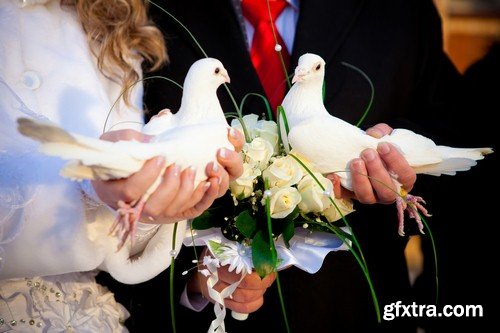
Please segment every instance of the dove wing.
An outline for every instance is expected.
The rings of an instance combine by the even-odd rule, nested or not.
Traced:
[[[436,144],[430,139],[406,129],[394,129],[390,135],[384,137],[379,141],[388,142],[397,147],[412,167],[417,167],[432,164],[443,162],[443,158],[436,149]]]
[[[53,124],[20,117],[18,121],[18,130],[24,135],[41,142],[40,151],[48,155],[55,156],[71,161],[61,170],[63,176],[74,179],[100,179],[107,180],[127,177],[140,169],[146,160],[160,154],[147,144],[133,141],[125,141],[113,142],[72,134]]]
[[[202,180],[206,179],[205,170],[207,164],[217,160],[216,156],[218,149],[223,148],[234,150],[234,148],[229,141],[227,135],[227,131],[228,127],[227,123],[215,122],[198,124],[179,127],[166,131],[157,136],[150,145],[156,150],[161,151],[161,155],[165,156],[168,164],[176,162],[183,169],[190,166],[194,167],[196,170],[195,184]]]
[[[318,116],[310,118],[296,125],[290,130],[288,138],[293,150],[298,152],[314,165],[315,169],[323,174],[340,171],[347,170],[349,161],[359,156],[363,149],[376,147],[377,140],[365,134],[365,132],[354,126],[344,121],[328,116]],[[344,186],[350,188],[350,173],[338,172]]]

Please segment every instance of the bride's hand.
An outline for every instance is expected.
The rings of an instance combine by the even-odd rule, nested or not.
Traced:
[[[158,187],[148,200],[142,214],[150,219],[142,218],[141,222],[162,223],[171,223],[186,219],[195,218],[212,205],[213,201],[224,194],[228,189],[229,181],[240,176],[243,170],[240,154],[227,149],[220,149],[217,154],[217,159],[220,165],[210,163],[206,169],[207,179],[194,188],[194,180],[195,172],[188,168],[181,172],[178,166],[172,165],[167,168]],[[103,181],[97,180],[92,182],[95,190],[101,200],[114,209],[118,208],[118,201],[133,202],[138,200],[156,180],[165,164],[165,160],[159,156],[146,162],[140,170],[126,179]],[[134,130],[120,130],[108,132],[102,135],[101,139],[115,142],[121,140],[134,140],[142,142],[148,142],[150,137]],[[244,142],[243,138],[238,131],[230,130],[227,136],[237,151],[241,150]]]

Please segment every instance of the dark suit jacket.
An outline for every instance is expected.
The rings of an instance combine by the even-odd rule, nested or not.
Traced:
[[[352,123],[361,117],[370,97],[370,86],[360,74],[340,63],[347,62],[363,70],[373,82],[375,93],[373,108],[363,125],[386,122],[394,126],[399,125],[432,133],[450,132],[446,120],[453,107],[453,94],[458,92],[458,74],[442,51],[440,20],[430,0],[301,0],[299,17],[290,70],[292,72],[300,55],[307,52],[317,53],[326,60],[326,107],[331,113]],[[294,268],[280,272],[280,276],[292,332],[414,332],[413,323],[408,319],[377,324],[369,290],[360,269],[349,252],[330,253],[318,274],[311,275]],[[157,2],[188,27],[209,56],[221,59],[231,78],[230,88],[238,102],[247,92],[264,92],[250,60],[241,25],[229,0],[172,0]],[[358,206],[357,212],[348,216],[365,254],[382,310],[384,305],[400,300],[408,303],[411,295],[403,251],[408,238],[398,236],[396,212],[394,205]],[[169,328],[167,284],[169,275],[163,274],[154,280],[135,288],[135,300],[131,302],[133,321],[131,328],[140,331],[149,325],[157,325],[155,330]],[[166,36],[171,64],[154,74],[164,75],[181,83],[190,65],[203,55],[184,30],[166,14],[154,9],[155,19]],[[266,295],[264,306],[243,323],[227,319],[228,332],[284,331],[276,290],[272,287]],[[181,90],[163,80],[146,81],[146,106],[153,114],[166,107],[176,110],[180,102]],[[180,332],[205,332],[213,315],[211,305],[202,315],[178,309],[177,325]],[[235,111],[225,90],[222,86],[218,92],[224,111]],[[263,113],[264,109],[258,100],[250,101],[244,112]],[[164,288],[159,294],[156,288]],[[188,248],[183,253],[192,253]]]

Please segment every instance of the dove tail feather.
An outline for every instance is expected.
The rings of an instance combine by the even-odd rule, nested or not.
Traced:
[[[76,139],[66,131],[54,125],[47,122],[43,122],[37,121],[27,118],[17,118],[18,127],[18,131],[22,134],[43,143],[48,142],[58,142],[75,143]]]
[[[66,178],[73,180],[80,181],[86,179],[94,179],[96,178],[92,168],[84,165],[78,161],[72,160],[67,163],[60,171],[60,175]]]
[[[464,158],[468,159],[479,160],[483,159],[485,155],[493,153],[493,150],[490,148],[455,148],[444,146],[437,146],[436,149],[444,159],[453,158]]]
[[[448,175],[455,175],[456,172],[469,170],[478,163],[473,159],[465,158],[448,158],[439,163],[425,165],[419,166],[414,168],[417,174],[426,174],[435,176],[439,176],[443,174]]]

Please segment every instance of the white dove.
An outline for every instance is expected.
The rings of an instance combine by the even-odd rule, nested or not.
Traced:
[[[325,61],[318,55],[308,53],[301,56],[292,81],[294,84],[285,97],[282,104],[289,126],[288,141],[292,149],[312,163],[314,169],[324,174],[338,172],[343,187],[352,190],[351,173],[338,171],[349,171],[349,162],[353,159],[358,157],[362,151],[368,148],[375,149],[380,142],[387,142],[393,144],[403,155],[416,173],[420,173],[438,176],[442,174],[453,175],[458,171],[468,170],[485,155],[493,152],[491,148],[455,148],[444,146],[437,146],[432,140],[406,129],[394,129],[391,134],[378,139],[368,135],[362,130],[328,113],[323,103],[322,91],[325,69]],[[400,190],[401,195],[397,201],[399,224],[399,234],[404,236],[404,210],[408,209],[410,217],[415,218],[422,233],[423,227],[417,210],[421,210],[424,215],[429,215],[420,202],[426,203],[419,197],[410,195],[401,190],[401,184],[397,182],[397,175],[393,175],[393,180]]]
[[[206,165],[212,161],[216,162],[216,153],[219,148],[234,149],[227,137],[229,127],[216,94],[217,88],[223,83],[230,81],[227,71],[219,60],[211,58],[204,58],[194,63],[189,70],[184,82],[184,89],[180,108],[177,113],[163,112],[144,126],[144,133],[156,136],[148,143],[129,141],[111,142],[67,132],[56,125],[25,118],[18,118],[18,128],[19,132],[42,143],[40,151],[48,155],[56,156],[70,161],[61,169],[61,175],[74,180],[93,179],[107,180],[125,178],[140,170],[147,160],[157,156],[163,156],[166,160],[166,166],[156,181],[138,201],[130,204],[119,202],[118,216],[110,231],[120,238],[119,249],[123,246],[129,235],[134,239],[136,224],[147,200],[161,182],[161,177],[166,168],[173,163],[183,168],[192,167],[196,171],[195,186],[207,178],[205,174]]]

